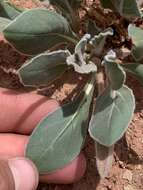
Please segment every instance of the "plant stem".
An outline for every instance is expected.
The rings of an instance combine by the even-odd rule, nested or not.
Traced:
[[[89,95],[92,88],[94,88],[95,80],[95,74],[93,72],[90,80],[89,82],[88,80],[88,86],[86,90],[85,91],[86,96],[88,96]]]
[[[96,80],[98,91],[98,96],[101,95],[105,88],[105,83],[103,71],[99,71],[96,75]]]
[[[107,178],[108,173],[109,173],[112,166],[113,159],[114,145],[113,145],[109,147],[107,147],[95,141],[96,161],[98,170],[101,178],[104,179],[106,176]],[[100,96],[103,92],[106,87],[107,83],[107,81],[105,82],[104,78],[104,74],[102,70],[97,73],[96,78],[98,89],[98,96]],[[96,103],[95,105],[94,103],[94,111],[95,109]],[[100,156],[102,155],[102,160]]]

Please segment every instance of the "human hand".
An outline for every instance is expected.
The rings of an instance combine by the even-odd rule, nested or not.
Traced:
[[[55,172],[45,175],[41,175],[39,178],[38,172],[34,164],[29,160],[24,157],[24,153],[25,147],[28,141],[28,136],[32,131],[36,125],[45,115],[54,110],[58,107],[58,103],[54,100],[49,100],[45,97],[39,95],[26,93],[22,94],[17,93],[17,92],[1,88],[0,89],[0,107],[1,111],[0,118],[0,190],[35,190],[37,186],[39,180],[46,183],[63,183],[61,184],[72,183],[80,179],[83,175],[85,171],[86,165],[85,157],[81,154],[72,162],[67,166]]]

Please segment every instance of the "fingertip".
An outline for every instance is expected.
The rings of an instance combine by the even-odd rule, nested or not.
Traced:
[[[43,117],[52,112],[59,106],[59,104],[56,100],[47,98],[47,97],[40,95],[39,95],[32,93],[19,93],[15,91],[6,89],[0,88],[0,105],[3,109],[3,111],[0,115],[0,121],[1,123],[0,128],[0,132],[14,132],[22,134],[30,134],[38,123],[40,122]]]
[[[38,172],[35,166],[30,160],[23,158],[13,158],[15,159],[10,159],[8,162],[10,168],[12,172],[15,184],[15,190],[34,190],[36,189],[38,185],[38,181],[39,177]]]
[[[41,175],[40,177],[40,181],[46,183],[51,183],[66,184],[70,184],[80,180],[83,176],[85,172],[86,168],[86,161],[85,156],[81,153],[78,157],[73,160],[70,164],[64,167],[64,168],[52,173],[45,175]]]

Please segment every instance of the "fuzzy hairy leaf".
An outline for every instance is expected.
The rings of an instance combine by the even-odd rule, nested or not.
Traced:
[[[19,15],[20,15],[22,11],[14,6],[10,3],[4,0],[1,0],[0,3],[0,17],[4,17],[9,19],[13,19],[17,17]]]
[[[143,64],[135,63],[125,63],[127,64],[122,65],[127,71],[135,76],[141,83],[142,85],[143,83]]]
[[[37,9],[33,9],[26,11],[25,11],[12,22],[4,31],[4,35],[8,42],[10,42],[16,49],[25,54],[33,55],[36,54],[41,53],[54,46],[58,44],[59,43],[67,42],[72,35],[69,25],[65,18],[55,12],[52,12],[46,9],[38,8]]]
[[[114,90],[118,90],[119,89],[124,85],[126,76],[125,72],[122,67],[118,64],[116,60],[116,56],[115,51],[114,53],[111,49],[111,51],[109,51],[107,55],[104,57],[104,61],[102,62],[105,67],[106,73],[109,79],[110,84],[112,89]]]
[[[126,130],[133,116],[134,111],[135,107],[135,102],[134,97],[132,92],[127,86],[123,86],[123,87],[116,91],[114,91],[114,97],[110,88],[108,88],[97,98],[95,110],[92,116],[90,123],[89,132],[91,137],[99,143],[105,146],[106,146],[110,147],[120,139]]]
[[[123,15],[124,15],[128,17],[133,17],[131,16],[136,17],[141,17],[141,13],[138,6],[137,0],[131,0],[133,1],[125,0],[124,0],[123,5],[123,11],[122,9]]]
[[[57,11],[59,11],[68,21],[72,29],[77,32],[79,29],[79,23],[78,8],[79,8],[81,3],[84,0],[50,0],[50,3],[55,6],[56,9],[57,7]]]
[[[0,17],[0,32],[4,32],[3,31],[7,25],[12,21],[8,19],[3,17]]]
[[[127,0],[100,0],[101,3],[104,8],[108,8],[113,10],[113,11],[117,12],[121,15],[128,17],[141,17],[141,13],[140,13],[138,5],[136,0],[131,0],[133,1]]]
[[[143,59],[143,30],[141,28],[134,26],[136,25],[130,24],[128,28],[128,32],[129,36],[132,40],[133,45],[132,48],[131,52],[133,56],[136,61],[139,61]]]
[[[19,70],[19,75],[22,82],[25,86],[39,86],[48,85],[46,84],[54,80],[58,77],[62,75],[67,69],[66,61],[67,55],[68,57],[70,53],[68,51],[60,50],[58,51],[57,51],[50,53],[41,54],[35,57],[29,62],[22,66]]]
[[[92,96],[94,89],[94,85],[95,77],[93,77],[90,82],[86,85],[84,90],[78,98],[72,102],[61,107],[60,107],[54,112],[50,114],[44,119],[43,119],[35,129],[31,136],[28,144],[26,150],[26,156],[32,160],[36,165],[40,173],[52,172],[61,168],[62,168],[74,159],[80,152],[82,147],[85,140],[87,129],[87,121],[89,113],[89,109],[92,98]]]
[[[101,178],[103,179],[108,176],[109,173],[111,168],[112,168],[113,154],[114,149],[114,145],[110,147],[107,147],[102,145],[97,142],[95,142],[96,152],[96,162],[98,171]]]
[[[75,71],[79,73],[85,73],[87,74],[91,72],[95,72],[97,71],[97,67],[96,66],[93,62],[89,61],[89,64],[86,60],[86,59],[85,55],[86,57],[85,51],[88,43],[91,37],[89,34],[85,34],[82,39],[81,39],[77,45],[76,45],[74,54],[69,56],[67,59],[67,63],[68,65],[72,65],[73,66]]]
[[[108,36],[112,36],[113,35],[113,31],[112,28],[107,28],[107,29],[101,32],[97,35],[96,35],[90,40],[90,44],[93,45],[94,49],[93,48],[93,52],[96,56],[100,56],[103,52],[104,47],[105,45],[106,39]]]

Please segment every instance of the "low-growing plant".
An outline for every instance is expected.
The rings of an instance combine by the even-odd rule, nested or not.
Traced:
[[[29,142],[26,148],[26,156],[31,159],[35,163],[41,174],[55,171],[71,162],[80,152],[83,147],[88,131],[90,136],[95,141],[97,168],[102,179],[107,176],[112,165],[113,153],[115,144],[123,135],[127,129],[132,119],[135,107],[135,99],[132,91],[126,84],[126,71],[134,76],[142,83],[143,81],[143,67],[142,63],[143,57],[143,31],[140,26],[142,19],[142,13],[137,0],[101,0],[92,2],[92,6],[86,7],[86,1],[78,0],[59,0],[41,1],[41,7],[33,9],[19,9],[9,2],[4,0],[0,2],[0,29],[7,41],[20,52],[30,57],[22,67],[17,72],[21,82],[26,86],[31,86],[37,88],[46,86],[66,71],[89,75],[87,81],[84,87],[73,101],[61,106],[55,111],[45,117],[37,126],[31,135]],[[54,9],[50,11],[46,8],[50,3]],[[125,47],[128,51],[128,57],[125,57]],[[84,13],[84,23],[82,18],[80,12]],[[120,50],[121,57],[118,56]]]

